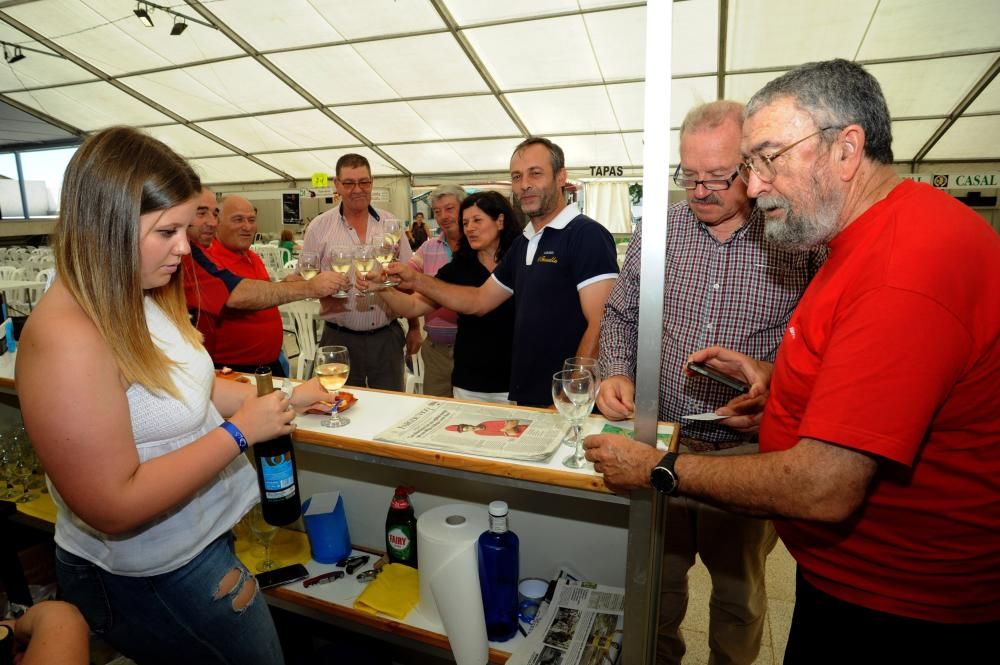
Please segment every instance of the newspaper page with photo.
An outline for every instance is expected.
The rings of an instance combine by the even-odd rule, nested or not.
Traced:
[[[551,603],[520,647],[508,658],[507,665],[613,665],[617,662],[621,649],[624,609],[624,589],[590,583],[563,579],[557,587]]]
[[[537,461],[547,459],[558,449],[570,426],[559,414],[508,407],[498,407],[457,402],[431,401],[391,427],[375,436],[375,440],[506,459]]]

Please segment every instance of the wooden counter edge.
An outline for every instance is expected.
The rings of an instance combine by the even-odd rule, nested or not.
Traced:
[[[432,449],[382,442],[374,442],[366,440],[296,429],[292,437],[297,442],[367,454],[392,459],[423,463],[439,467],[455,469],[490,475],[608,494],[612,493],[603,482],[603,477],[598,474],[583,474],[559,471],[554,469],[511,464],[499,459],[461,455]]]

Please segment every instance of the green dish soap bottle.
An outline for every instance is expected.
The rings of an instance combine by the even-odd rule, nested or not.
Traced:
[[[386,519],[386,550],[390,563],[398,563],[417,568],[417,562],[416,517],[408,496],[414,492],[414,487],[399,486],[395,490]]]

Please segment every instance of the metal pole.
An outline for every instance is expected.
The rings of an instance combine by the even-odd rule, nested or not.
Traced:
[[[22,205],[22,217],[27,220],[29,217],[28,202],[21,160],[19,152],[15,151],[14,155]]]
[[[636,381],[636,439],[655,446],[659,399],[659,375],[662,332],[664,261],[666,241],[670,147],[669,143],[672,21],[672,2],[648,2],[646,10],[646,39],[643,180],[643,234],[641,260]],[[622,656],[624,665],[640,665],[655,662],[656,635],[663,539],[663,498],[651,489],[632,492],[629,518],[624,640]]]

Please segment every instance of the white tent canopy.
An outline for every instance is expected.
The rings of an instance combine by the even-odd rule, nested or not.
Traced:
[[[12,56],[18,46],[25,58],[0,66],[0,102],[32,115],[51,125],[42,135],[25,129],[33,123],[11,123],[0,131],[0,150],[82,134],[113,124],[138,125],[190,158],[208,183],[290,181],[333,169],[337,157],[350,150],[368,156],[376,175],[470,174],[506,171],[512,147],[529,134],[550,136],[564,147],[569,166],[609,165],[642,166],[645,1],[591,0],[231,0],[143,3],[155,26],[145,27],[136,16],[134,0],[0,0],[0,39]],[[674,3],[672,127],[693,104],[724,97],[745,101],[763,83],[791,67],[807,61],[841,57],[865,63],[883,84],[893,118],[895,156],[901,162],[1000,160],[1000,3],[995,0],[842,0],[834,4],[790,0],[690,0]],[[170,26],[186,20],[188,27],[174,37]]]

